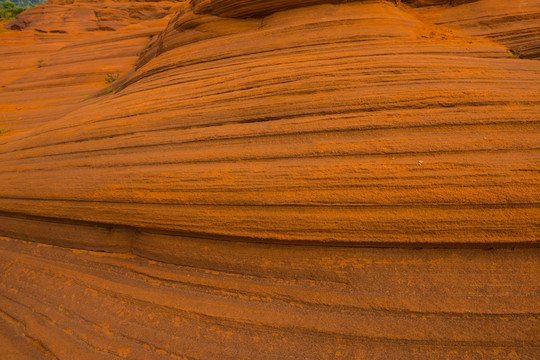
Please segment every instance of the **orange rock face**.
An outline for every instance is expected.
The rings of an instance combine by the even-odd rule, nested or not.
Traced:
[[[538,1],[382,1],[298,0],[278,1],[193,0],[182,2],[50,2],[23,13],[0,34],[0,71],[0,235],[0,348],[8,349],[7,358],[36,358],[340,359],[537,359],[540,355],[539,157],[540,71]]]
[[[155,2],[150,1],[146,2],[91,0],[50,0],[46,4],[29,9],[16,19],[7,24],[7,28],[15,30],[31,30],[42,33],[66,33],[100,31],[115,31],[130,24],[136,24],[148,19],[159,19],[167,16],[174,2],[163,1]]]

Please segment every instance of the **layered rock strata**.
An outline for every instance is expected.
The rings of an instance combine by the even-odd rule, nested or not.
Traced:
[[[538,263],[539,251],[527,249],[426,249],[422,250],[263,245],[154,237],[151,251],[165,245],[170,247],[169,253],[182,255],[184,266],[152,261],[134,255],[95,253],[0,238],[0,343],[21,354],[16,359],[116,359],[369,359],[534,359],[538,357]]]
[[[95,3],[44,4],[39,11],[77,14],[72,24],[41,24],[42,18],[30,12],[7,26],[24,31],[1,33],[5,85],[1,90],[0,149],[0,235],[1,278],[0,283],[0,344],[21,357],[83,358],[296,359],[463,359],[536,359],[539,355],[540,266],[538,193],[540,85],[538,2],[523,0],[509,4],[498,1],[266,1],[194,0],[181,3],[142,3],[139,18],[120,12],[136,3],[111,3],[120,19],[107,29],[79,10]],[[103,77],[112,72],[122,76],[108,85]]]

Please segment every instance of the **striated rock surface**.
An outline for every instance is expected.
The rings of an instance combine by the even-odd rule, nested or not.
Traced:
[[[7,27],[14,30],[32,30],[42,33],[68,33],[94,31],[115,31],[130,24],[138,24],[141,20],[158,19],[167,16],[174,2],[164,1],[137,1],[77,0],[50,0],[46,4],[35,7],[24,12],[14,20],[8,23]]]
[[[539,62],[512,58],[507,48],[483,38],[466,37],[449,28],[433,26],[419,19],[410,9],[383,2],[360,2],[302,7],[259,18],[239,19],[210,15],[211,11],[196,2],[184,4],[162,34],[149,45],[136,69],[88,103],[80,101],[75,109],[17,137],[15,133],[1,146],[0,163],[11,171],[1,174],[0,209],[6,212],[62,219],[89,221],[215,238],[352,243],[528,243],[537,241],[537,173],[531,170],[537,165]],[[14,90],[41,79],[33,72],[9,87]],[[70,62],[73,57],[60,53],[58,57]],[[109,70],[116,63],[107,59]]]
[[[538,191],[540,98],[539,21],[540,5],[535,1],[359,1],[318,0],[266,1],[193,0],[182,2],[51,2],[24,13],[6,27],[24,30],[0,33],[2,84],[0,94],[0,232],[0,312],[0,344],[15,358],[35,358],[340,359],[535,359],[539,357],[540,272]],[[105,83],[109,74],[119,74],[119,80]]]
[[[465,359],[538,359],[538,249],[500,249],[489,251],[478,249],[430,249],[419,250],[298,246],[286,248],[272,245],[215,242],[192,239],[174,239],[166,243],[154,238],[154,247],[174,244],[186,255],[184,265],[176,265],[148,260],[134,255],[96,253],[35,244],[2,238],[0,242],[0,345],[4,338],[18,340],[11,348],[25,355],[15,358],[104,359],[124,358],[135,359]]]
[[[540,58],[540,4],[534,0],[518,0],[513,2],[511,7],[504,1],[468,1],[467,6],[443,7],[436,9],[428,9],[423,13],[427,20],[439,25],[446,25],[460,30],[463,34],[487,37],[508,46],[518,57],[533,58]]]

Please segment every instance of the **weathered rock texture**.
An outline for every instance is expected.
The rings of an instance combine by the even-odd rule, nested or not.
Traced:
[[[0,286],[0,344],[13,357],[92,358],[287,359],[536,359],[540,356],[539,143],[540,98],[539,25],[540,4],[536,1],[346,1],[318,0],[270,1],[194,0],[178,3],[48,3],[6,25],[24,31],[0,33],[4,88],[0,89],[0,211]],[[103,78],[112,71],[123,76],[109,85]],[[110,17],[87,11],[108,6]],[[56,22],[56,13],[66,14],[67,22]]]
[[[42,33],[70,33],[84,31],[114,31],[127,25],[140,23],[141,20],[158,19],[167,16],[174,2],[160,1],[144,1],[140,2],[124,1],[84,0],[50,0],[44,5],[29,9],[15,20],[10,22],[7,27],[14,30],[32,30]]]
[[[172,245],[186,255],[182,266],[147,260],[133,255],[95,253],[34,244],[3,238],[0,242],[0,343],[18,340],[13,349],[33,359],[49,356],[64,359],[106,358],[157,359],[430,359],[533,359],[538,357],[538,314],[534,313],[538,286],[538,251],[527,249],[500,249],[489,251],[478,249],[438,249],[410,250],[298,246],[287,248],[271,245],[231,243],[191,239],[154,239],[154,247]]]

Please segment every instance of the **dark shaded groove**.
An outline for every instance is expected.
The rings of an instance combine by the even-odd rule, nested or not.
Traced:
[[[348,242],[342,241],[285,240],[264,238],[259,238],[244,236],[230,236],[219,234],[215,234],[196,232],[177,231],[137,226],[133,226],[103,222],[78,220],[31,215],[13,212],[0,211],[0,216],[54,223],[87,226],[108,230],[119,229],[131,231],[135,234],[145,234],[166,235],[205,240],[239,243],[258,244],[262,245],[267,244],[272,244],[284,246],[300,246],[350,248],[386,248],[409,249],[492,249],[535,248],[540,248],[540,241],[533,242],[529,241],[497,242],[465,242],[461,243],[433,242],[428,243],[422,242],[387,242],[383,243],[379,241],[352,241]],[[136,255],[154,260],[147,256],[132,252]],[[31,239],[20,239],[22,240],[31,241]],[[2,230],[0,227],[0,234]]]
[[[233,208],[254,207],[254,208],[263,207],[300,208],[398,208],[459,209],[512,209],[535,208],[540,207],[540,202],[516,203],[464,203],[460,204],[440,203],[412,203],[390,204],[378,204],[360,203],[356,204],[336,203],[319,203],[309,204],[289,203],[277,204],[273,203],[265,204],[251,204],[209,203],[188,203],[156,201],[150,201],[118,200],[119,201],[105,200],[77,199],[48,198],[10,197],[4,197],[0,196],[0,200],[39,201],[43,201],[75,203],[120,204],[147,205],[208,207],[229,207]]]

